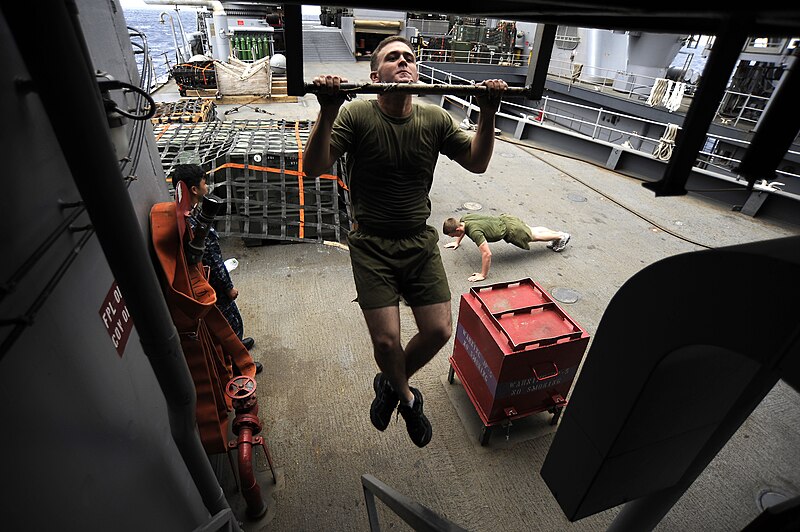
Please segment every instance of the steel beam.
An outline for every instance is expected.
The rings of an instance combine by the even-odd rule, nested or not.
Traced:
[[[535,32],[533,45],[537,53],[531,58],[525,83],[526,85],[531,87],[529,99],[536,101],[541,99],[548,74],[548,70],[555,39],[557,25],[549,24],[537,24]]]
[[[677,137],[675,149],[662,179],[654,183],[645,183],[643,186],[654,191],[657,196],[673,196],[686,194],[685,185],[705,140],[707,132],[726,89],[727,82],[748,37],[750,26],[748,19],[739,14],[728,18],[716,40],[710,56],[703,73],[703,78],[684,121],[683,128]]]
[[[292,96],[301,96],[305,93],[303,89],[304,78],[303,69],[304,60],[303,55],[302,20],[301,5],[290,4],[284,6],[284,35],[286,47],[286,65],[287,95]]]

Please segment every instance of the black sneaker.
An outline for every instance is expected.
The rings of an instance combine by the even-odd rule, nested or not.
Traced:
[[[410,387],[415,399],[412,407],[409,407],[402,403],[399,404],[398,411],[403,417],[406,423],[408,433],[412,441],[419,447],[423,447],[429,443],[432,437],[432,426],[423,412],[423,400],[421,392],[418,389]]]
[[[392,389],[387,378],[380,372],[376,374],[373,382],[373,386],[376,396],[371,405],[370,410],[370,418],[373,425],[380,431],[384,431],[390,423],[393,413],[399,402],[399,397],[396,392]]]

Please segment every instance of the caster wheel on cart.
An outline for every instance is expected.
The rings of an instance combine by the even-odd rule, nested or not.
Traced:
[[[550,425],[556,425],[563,411],[563,407],[556,407],[554,413],[553,411],[553,416],[550,422]]]
[[[479,440],[481,446],[486,446],[489,442],[491,436],[492,428],[493,427],[485,426],[481,429]]]
[[[455,383],[454,382],[454,369],[452,365],[449,367],[448,378],[448,382],[451,384]]]

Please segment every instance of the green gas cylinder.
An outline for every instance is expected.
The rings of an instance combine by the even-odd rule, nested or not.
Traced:
[[[242,59],[244,59],[244,49],[241,36],[238,36],[235,38],[237,54],[237,58]]]
[[[258,58],[260,59],[264,57],[265,57],[266,53],[265,52],[265,40],[263,36],[259,36],[257,40],[258,54]]]
[[[232,39],[233,43],[233,47],[236,53],[235,54],[236,58],[241,59],[242,59],[242,51],[241,38],[235,35]]]

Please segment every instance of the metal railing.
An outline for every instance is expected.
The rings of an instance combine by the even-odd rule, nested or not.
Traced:
[[[571,85],[589,86],[601,90],[607,90],[610,85],[616,98],[646,100],[658,78],[647,75],[577,63],[570,61],[551,59],[547,75],[568,80]],[[769,98],[727,90],[716,111],[716,117],[722,124],[737,127],[744,123],[753,128],[758,122]],[[530,58],[521,58],[519,54],[475,51],[459,51],[426,48],[419,50],[418,60],[422,68],[426,60],[430,63],[444,62],[493,64],[497,65],[528,66]],[[744,102],[738,109],[736,116],[728,117],[723,108],[729,100],[744,97]],[[699,86],[690,82],[683,82],[685,95],[693,95]]]
[[[578,82],[595,87],[601,87],[613,86],[614,90],[627,98],[646,98],[658,78],[641,74],[635,74],[621,70],[604,68],[591,65],[562,60],[551,60],[547,75],[568,79],[572,83]],[[686,92],[691,94],[696,90],[696,86],[690,83],[686,83]]]
[[[725,125],[731,125],[736,126],[742,122],[748,122],[755,126],[760,119],[769,100],[769,98],[733,91],[726,90],[717,111],[716,117]],[[722,112],[723,107],[729,100],[738,97],[744,98],[744,102],[741,106],[735,117],[726,117]],[[751,116],[744,116],[748,111]]]
[[[414,501],[385,484],[369,474],[363,474],[361,479],[371,532],[379,532],[380,528],[375,498],[379,499],[406,523],[416,531],[425,532],[467,532],[464,528],[440,516],[428,508]]]
[[[146,34],[137,29],[132,27],[128,27],[129,34],[138,70],[140,88],[149,93],[150,93],[170,80],[172,67],[168,57],[169,52],[164,52],[161,54],[164,58],[166,70],[160,70],[156,65],[153,59]]]
[[[624,138],[623,144],[628,148],[653,156],[653,152],[662,139],[639,134],[638,131],[644,130],[646,126],[654,126],[665,131],[670,124],[596,107],[544,96],[540,101],[540,107],[533,107],[503,100],[501,104],[501,111],[506,111],[506,116],[531,124],[541,124],[545,122],[552,126],[558,127],[589,138],[614,143]],[[704,149],[699,151],[695,166],[706,168],[710,166],[719,170],[731,173],[742,162],[738,159],[711,152]],[[447,84],[473,83],[473,81],[439,69],[432,65],[420,63],[418,67],[421,80],[431,83],[441,83],[445,79]],[[715,146],[720,141],[739,144],[747,149],[748,141],[707,133],[704,146]],[[642,125],[621,129],[612,125],[623,119]],[[800,178],[799,174],[778,170],[775,172],[783,177]],[[458,100],[471,110],[479,110],[470,101]],[[786,153],[800,156],[800,152],[790,150]],[[630,141],[638,141],[639,146],[635,148]],[[612,134],[618,138],[612,140]]]
[[[447,62],[470,63],[493,64],[501,65],[506,64],[512,64],[516,66],[522,66],[528,64],[528,58],[523,58],[520,53],[511,52],[482,51],[473,49],[467,50],[436,49],[430,48],[419,48],[417,51],[417,58],[419,62],[427,61],[430,62]]]
[[[778,55],[786,53],[791,47],[793,39],[785,38],[752,37],[748,39],[743,48],[743,52],[750,53],[760,53],[772,55]],[[794,40],[796,45],[796,37]]]

